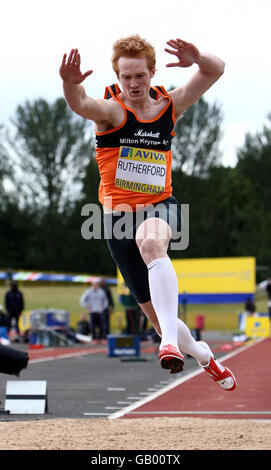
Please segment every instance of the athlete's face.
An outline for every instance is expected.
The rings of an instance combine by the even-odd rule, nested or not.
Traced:
[[[131,103],[141,102],[148,98],[151,80],[155,72],[155,68],[151,72],[148,67],[146,57],[133,57],[135,58],[120,57],[118,64],[119,72],[118,77],[123,91],[126,96]]]

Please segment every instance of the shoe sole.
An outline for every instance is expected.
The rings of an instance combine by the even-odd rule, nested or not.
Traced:
[[[162,368],[165,369],[171,369],[175,371],[170,373],[182,372],[184,366],[184,362],[182,359],[175,356],[165,356],[161,359],[160,363]]]
[[[227,391],[231,391],[235,390],[237,386],[237,382],[234,375],[231,370],[226,367],[225,368],[230,375],[228,376],[232,378],[233,382],[233,384],[231,388],[224,388],[222,384],[223,382],[223,380],[217,382],[220,387]],[[223,379],[225,380],[227,379]]]

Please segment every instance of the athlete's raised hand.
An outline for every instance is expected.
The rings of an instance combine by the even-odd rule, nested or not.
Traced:
[[[200,53],[196,47],[192,44],[182,40],[178,38],[177,40],[170,39],[167,43],[172,49],[165,48],[165,51],[176,56],[179,62],[169,63],[165,66],[170,67],[189,67],[199,60],[200,56]]]
[[[85,78],[92,74],[94,72],[91,70],[89,70],[83,74],[81,73],[80,66],[81,61],[80,56],[77,49],[72,49],[67,60],[67,54],[64,54],[61,66],[59,70],[60,75],[64,82],[68,84],[73,85],[79,84],[85,80]]]

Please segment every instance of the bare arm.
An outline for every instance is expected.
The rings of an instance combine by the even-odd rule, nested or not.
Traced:
[[[183,112],[203,95],[219,78],[224,72],[224,62],[219,58],[214,55],[207,53],[202,53],[192,44],[179,39],[175,40],[170,40],[167,44],[173,48],[171,49],[164,49],[169,53],[174,55],[178,58],[178,62],[166,64],[168,67],[172,67],[176,66],[181,67],[189,67],[194,64],[197,64],[199,68],[198,70],[185,85],[175,89],[170,92],[174,103],[176,118],[180,117]]]
[[[105,100],[96,100],[88,96],[87,95],[84,88],[81,84],[85,79],[93,73],[93,71],[89,70],[82,75],[80,68],[81,59],[77,49],[72,49],[67,60],[67,54],[64,54],[61,66],[59,72],[63,82],[64,96],[70,108],[75,112],[85,118],[93,120],[97,123],[106,121],[110,121],[110,104]]]

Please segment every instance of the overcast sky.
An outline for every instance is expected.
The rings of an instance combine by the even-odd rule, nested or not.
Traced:
[[[103,97],[105,85],[117,82],[111,67],[112,43],[120,37],[136,33],[153,43],[157,53],[157,71],[152,83],[167,87],[184,83],[196,69],[166,68],[165,64],[173,59],[164,50],[167,40],[179,37],[196,45],[201,51],[214,53],[222,58],[226,64],[224,76],[204,95],[209,102],[217,101],[221,105],[224,115],[223,125],[224,137],[222,148],[224,152],[223,164],[235,165],[236,147],[243,145],[245,133],[261,130],[267,116],[271,111],[271,75],[270,30],[271,0],[173,0],[169,2],[158,0],[101,0],[97,1],[87,0],[10,0],[1,3],[1,53],[0,124],[8,124],[19,104],[39,98],[44,98],[51,102],[63,94],[58,70],[64,53],[77,46],[82,58],[82,70],[93,69],[95,73],[84,82],[87,93],[94,98]]]

